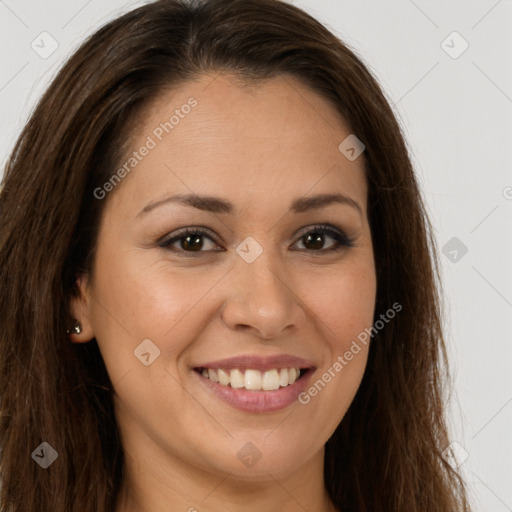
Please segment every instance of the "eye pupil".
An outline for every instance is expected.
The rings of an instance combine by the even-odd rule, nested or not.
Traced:
[[[321,249],[323,245],[323,234],[319,234],[313,235],[314,234],[309,234],[304,238],[306,238],[305,245],[306,247],[311,241],[313,245],[313,247],[311,248]]]
[[[182,240],[182,248],[186,250],[199,250],[201,249],[203,244],[201,235],[191,235],[184,237]],[[190,240],[194,240],[191,244]]]

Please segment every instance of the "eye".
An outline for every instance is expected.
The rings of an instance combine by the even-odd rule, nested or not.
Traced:
[[[213,236],[211,235],[209,231],[202,228],[184,228],[172,234],[172,237],[166,237],[158,243],[160,247],[169,249],[174,251],[185,252],[204,252],[202,250],[204,246],[204,238],[207,238],[214,246],[219,247]],[[177,243],[179,243],[179,247],[172,247]],[[213,249],[218,251],[224,249]]]
[[[339,250],[346,247],[354,247],[354,240],[346,236],[341,230],[329,225],[317,225],[305,229],[300,233],[298,242],[302,242],[307,249],[298,249],[301,250],[305,250],[312,249],[313,252],[322,252]],[[327,238],[335,239],[335,244],[326,249],[321,247],[324,245],[326,236]]]
[[[195,253],[217,251],[225,251],[216,240],[216,237],[207,229],[197,227],[186,227],[163,238],[158,244],[161,247],[176,252],[189,253],[192,257]],[[354,246],[354,240],[346,236],[341,230],[329,225],[317,225],[306,228],[299,233],[299,239],[296,243],[302,242],[306,248],[293,249],[302,251],[311,252],[324,253],[328,251],[335,251]],[[322,248],[327,238],[333,239],[335,243],[327,248]],[[210,250],[207,243],[205,247],[205,238],[209,241],[211,245]]]

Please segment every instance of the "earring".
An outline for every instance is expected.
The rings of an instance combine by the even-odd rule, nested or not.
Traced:
[[[79,334],[82,332],[82,328],[80,322],[76,321],[72,328],[67,330],[67,334],[71,334],[71,332],[78,335]]]

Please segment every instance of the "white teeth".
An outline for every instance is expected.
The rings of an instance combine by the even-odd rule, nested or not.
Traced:
[[[231,387],[236,388],[240,388],[244,387],[245,384],[244,379],[244,375],[240,370],[236,369],[230,371],[230,381]]]
[[[249,390],[261,390],[262,376],[261,371],[248,369],[245,372],[244,378],[245,388]]]
[[[266,390],[274,390],[279,389],[280,385],[279,372],[278,374],[277,368],[269,371],[264,372],[262,378],[261,389]]]
[[[257,390],[272,391],[293,384],[299,377],[301,371],[297,368],[291,368],[273,369],[262,372],[255,369],[247,369],[245,372],[238,369],[210,369],[201,370],[202,376],[212,381],[220,384],[224,386],[230,386],[234,388],[244,388],[248,390]]]
[[[288,378],[289,384],[293,384],[296,380],[298,378],[299,372],[297,369],[293,368],[292,367],[289,371]]]
[[[230,376],[228,373],[221,369],[218,370],[219,383],[225,386],[229,385],[230,381]]]

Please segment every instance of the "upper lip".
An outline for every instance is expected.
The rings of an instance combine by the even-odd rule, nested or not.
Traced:
[[[262,357],[262,356],[248,354],[204,363],[196,366],[195,368],[224,369],[238,369],[242,370],[253,369],[264,371],[272,369],[288,368],[311,369],[315,368],[312,362],[301,358],[286,354],[273,356]]]

